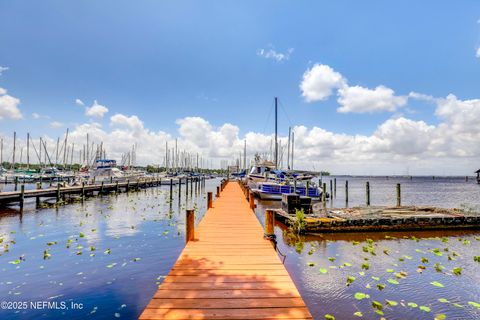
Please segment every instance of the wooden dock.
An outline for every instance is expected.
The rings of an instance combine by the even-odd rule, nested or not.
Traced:
[[[313,319],[293,282],[269,240],[264,240],[263,229],[251,209],[238,183],[229,181],[212,207],[207,212],[195,232],[195,240],[189,241],[172,269],[161,285],[151,301],[141,315],[140,319],[256,319]]]

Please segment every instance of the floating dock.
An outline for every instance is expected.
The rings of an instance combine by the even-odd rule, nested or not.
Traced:
[[[465,213],[457,209],[447,209],[423,206],[379,207],[363,207],[328,209],[326,208],[320,209],[314,206],[314,214],[305,215],[305,226],[304,231],[308,233],[329,232],[372,231],[391,231],[414,230],[437,229],[480,229],[480,215],[471,214]],[[277,220],[284,222],[287,226],[292,221],[297,219],[295,214],[290,214],[281,209],[273,209]]]
[[[173,267],[140,317],[141,320],[154,319],[217,319],[313,319],[292,280],[269,240],[265,240],[263,229],[249,205],[238,182],[229,182],[208,211],[195,231],[194,240],[189,241]]]

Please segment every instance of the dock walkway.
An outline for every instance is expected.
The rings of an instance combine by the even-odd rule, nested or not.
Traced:
[[[140,317],[140,319],[256,319],[313,319],[293,282],[269,241],[263,239],[263,230],[256,217],[250,208],[238,183],[228,182],[220,196],[213,204],[213,208],[208,210],[195,232],[195,240],[188,242],[174,266]]]

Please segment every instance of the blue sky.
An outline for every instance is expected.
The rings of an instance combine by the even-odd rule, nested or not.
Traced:
[[[436,126],[440,121],[435,114],[436,104],[420,100],[409,100],[407,105],[392,112],[339,113],[336,93],[324,100],[307,102],[299,88],[304,73],[316,64],[328,65],[348,80],[348,84],[371,88],[382,85],[392,89],[396,95],[406,96],[412,91],[440,98],[452,93],[460,100],[477,99],[480,85],[480,59],[474,54],[480,45],[480,2],[476,1],[159,1],[76,1],[0,1],[0,66],[9,68],[0,75],[0,87],[21,101],[22,120],[0,119],[0,132],[7,134],[14,130],[57,136],[69,127],[92,121],[74,101],[79,98],[88,106],[96,100],[110,109],[106,117],[95,120],[107,127],[112,114],[137,115],[150,130],[161,130],[177,136],[177,119],[194,116],[201,117],[217,127],[229,122],[239,127],[241,137],[247,132],[272,133],[273,125],[267,121],[274,96],[278,96],[289,118],[281,112],[280,131],[286,133],[289,125],[317,126],[334,133],[353,135],[372,135],[382,123],[393,117],[402,116]],[[261,49],[285,54],[291,49],[288,59],[280,61],[259,55]],[[63,127],[49,128],[52,121],[63,123]],[[31,113],[36,113],[50,118],[32,119]]]

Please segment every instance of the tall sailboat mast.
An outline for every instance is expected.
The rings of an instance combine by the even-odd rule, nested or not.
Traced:
[[[275,168],[278,169],[278,145],[277,141],[278,131],[278,105],[277,101],[278,99],[279,98],[275,97],[275,147],[275,154],[274,158],[275,162]]]

